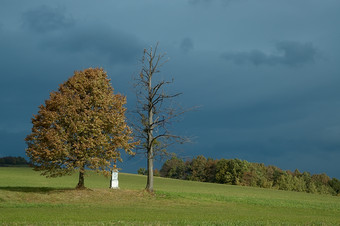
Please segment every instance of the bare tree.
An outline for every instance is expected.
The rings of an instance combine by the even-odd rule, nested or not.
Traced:
[[[140,140],[140,144],[136,152],[141,151],[146,154],[147,162],[147,181],[146,190],[153,193],[153,183],[154,185],[153,173],[155,156],[165,154],[167,153],[167,147],[175,143],[183,143],[188,141],[188,138],[172,134],[169,130],[171,123],[179,116],[185,112],[185,111],[174,107],[170,100],[182,94],[181,93],[169,94],[164,90],[165,86],[173,83],[173,80],[169,81],[164,80],[158,76],[162,65],[168,61],[164,59],[166,54],[157,54],[158,43],[154,48],[144,49],[144,54],[142,60],[141,59],[142,67],[139,76],[135,76],[135,86],[137,98],[137,105],[136,112],[138,118],[133,126],[136,138]]]

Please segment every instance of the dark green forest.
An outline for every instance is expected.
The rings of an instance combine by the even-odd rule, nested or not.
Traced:
[[[11,156],[7,156],[5,157],[1,157],[0,160],[0,166],[25,166],[29,164],[23,157],[15,157]]]
[[[244,160],[234,159],[223,159],[215,160],[211,158],[206,159],[205,157],[200,155],[193,159],[185,161],[175,156],[165,162],[162,167],[159,173],[160,176],[164,177],[187,180],[225,184],[247,186],[276,189],[281,190],[293,191],[324,194],[340,195],[340,181],[335,178],[331,178],[324,173],[311,175],[309,172],[300,172],[297,168],[294,172],[287,170],[283,170],[275,166],[266,166],[262,163],[251,163]],[[140,168],[139,173],[143,174],[143,170]]]

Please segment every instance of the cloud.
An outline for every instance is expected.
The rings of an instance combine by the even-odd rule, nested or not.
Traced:
[[[316,48],[314,47],[312,43],[308,43],[288,42],[281,42],[276,45],[277,50],[278,50],[284,54],[280,57],[278,57],[281,63],[294,66],[312,62],[314,62],[317,52]]]
[[[194,49],[194,45],[192,39],[190,38],[184,38],[181,43],[180,45],[180,49],[184,52],[187,53],[192,50]]]
[[[64,8],[53,8],[43,5],[41,7],[27,11],[22,14],[23,26],[28,28],[33,31],[39,33],[44,33],[49,32],[54,30],[58,30],[71,27],[74,25],[74,21],[71,17],[67,17]]]
[[[249,52],[230,52],[224,53],[221,57],[229,61],[239,64],[251,63],[257,66],[260,65],[269,65],[271,66],[276,65],[299,66],[309,63],[313,63],[317,56],[318,51],[312,43],[302,43],[290,41],[286,41],[284,42],[280,42],[276,44],[276,54],[267,54],[259,50],[253,50]]]
[[[44,49],[52,49],[63,53],[80,54],[83,56],[87,56],[98,59],[106,58],[111,63],[120,63],[135,61],[143,49],[143,45],[135,36],[119,31],[110,29],[109,27],[95,26],[90,26],[86,28],[76,28],[66,34],[54,36],[47,39],[42,42],[41,47]]]

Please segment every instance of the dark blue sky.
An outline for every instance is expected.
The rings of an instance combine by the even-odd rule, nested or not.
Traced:
[[[274,165],[284,169],[307,171],[314,173],[325,172],[332,177],[340,177],[340,28],[340,1],[336,0],[258,0],[153,0],[109,1],[63,0],[57,1],[35,0],[1,0],[0,5],[0,105],[0,156],[13,155],[24,155],[25,144],[24,139],[30,132],[32,115],[37,113],[39,106],[59,84],[67,80],[75,70],[82,70],[89,67],[102,67],[108,72],[115,90],[127,96],[129,110],[135,106],[131,77],[139,71],[139,61],[145,48],[160,41],[160,52],[166,52],[170,60],[163,68],[161,76],[176,79],[169,91],[185,93],[177,101],[184,107],[201,106],[199,111],[188,112],[174,128],[176,133],[195,137],[194,143],[170,149],[181,156],[192,157],[202,154],[214,158],[237,158]],[[137,167],[145,167],[145,160],[140,156],[121,165],[123,171],[136,172]]]

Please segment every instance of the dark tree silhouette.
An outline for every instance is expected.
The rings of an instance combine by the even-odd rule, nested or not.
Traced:
[[[173,107],[170,100],[182,94],[181,93],[169,94],[164,90],[165,86],[170,85],[173,81],[167,81],[160,78],[159,73],[163,64],[167,62],[164,58],[165,54],[157,54],[158,43],[154,48],[144,49],[144,54],[142,60],[142,68],[139,75],[135,79],[135,85],[137,97],[137,107],[136,111],[138,119],[134,126],[136,136],[141,142],[137,149],[140,150],[146,154],[147,162],[147,181],[146,190],[153,193],[153,172],[155,156],[166,152],[168,146],[177,143],[187,142],[188,138],[176,135],[175,135],[169,131],[169,126],[174,120],[176,118],[186,111]]]

